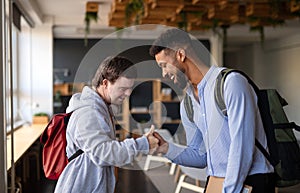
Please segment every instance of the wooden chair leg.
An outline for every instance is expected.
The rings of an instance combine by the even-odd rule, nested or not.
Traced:
[[[180,171],[180,167],[177,167],[174,179],[174,182],[177,183],[181,172]]]
[[[182,176],[181,174],[181,176],[178,183],[176,188],[175,193],[179,193],[182,187],[182,185],[186,176],[184,173]]]
[[[171,163],[170,170],[169,169],[169,174],[172,175],[175,173],[176,167],[177,165],[173,163]]]
[[[200,181],[199,180],[195,180],[196,187],[197,186],[201,187],[200,186]]]

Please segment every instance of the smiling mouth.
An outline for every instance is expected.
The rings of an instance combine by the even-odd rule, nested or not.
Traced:
[[[176,79],[175,78],[175,75],[171,75],[170,78],[172,80]]]

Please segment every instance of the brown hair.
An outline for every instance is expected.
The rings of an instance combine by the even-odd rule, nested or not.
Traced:
[[[99,66],[92,80],[92,86],[95,88],[99,87],[102,83],[103,80],[106,79],[113,83],[121,76],[128,78],[136,78],[137,76],[137,71],[132,62],[126,58],[121,56],[117,56],[113,57],[114,56],[110,56],[105,59],[102,62]]]

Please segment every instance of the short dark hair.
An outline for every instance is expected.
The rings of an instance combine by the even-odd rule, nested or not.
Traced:
[[[106,79],[113,83],[121,76],[128,78],[136,78],[137,76],[137,71],[132,62],[128,59],[124,57],[120,56],[109,56],[101,62],[92,80],[92,86],[95,88],[99,87],[102,83],[103,80]]]
[[[175,28],[171,28],[173,29],[170,29],[161,34],[153,43],[149,51],[150,55],[154,57],[154,56],[160,52],[165,49],[176,49],[177,46],[192,46],[192,41],[188,33],[182,30]]]

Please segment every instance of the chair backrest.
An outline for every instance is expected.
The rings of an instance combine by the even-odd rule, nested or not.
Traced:
[[[207,176],[206,169],[195,168],[182,166],[180,164],[180,167],[181,171],[187,175],[188,176],[194,179],[195,179],[205,182],[207,180]]]

